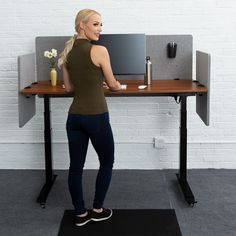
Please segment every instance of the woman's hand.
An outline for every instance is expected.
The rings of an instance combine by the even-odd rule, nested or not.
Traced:
[[[103,83],[103,88],[108,89],[109,89],[109,88],[106,82],[104,80]]]
[[[121,90],[121,85],[119,81],[117,79],[116,83],[117,81],[117,89],[114,91]]]

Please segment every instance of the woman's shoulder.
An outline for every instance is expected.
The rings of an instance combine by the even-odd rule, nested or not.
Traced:
[[[105,46],[99,45],[94,45],[93,44],[92,49],[95,53],[100,53],[98,54],[103,53],[101,54],[106,53],[107,53],[107,48]]]
[[[94,62],[94,64],[99,65],[103,62],[105,61],[103,60],[107,60],[108,57],[109,59],[109,54],[107,48],[101,45],[93,45],[91,51],[91,57]]]

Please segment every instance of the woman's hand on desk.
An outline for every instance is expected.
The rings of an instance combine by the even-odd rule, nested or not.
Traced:
[[[127,89],[127,85],[123,84],[122,85],[117,81],[119,84],[119,90],[127,90],[125,89]],[[107,86],[106,82],[103,82],[103,88],[108,89],[109,89],[108,85]],[[118,90],[114,90],[110,89],[112,91],[118,91]]]
[[[118,91],[122,89],[123,89],[123,87],[120,83],[119,81],[115,80],[116,81],[112,84],[110,84],[110,86],[105,82],[103,82],[103,87],[112,91]]]
[[[103,88],[108,89],[109,89],[109,88],[106,82],[103,82]]]

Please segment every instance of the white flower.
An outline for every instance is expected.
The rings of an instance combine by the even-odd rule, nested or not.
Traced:
[[[51,50],[52,54],[53,57],[57,57],[57,50],[55,49],[53,49]]]
[[[57,50],[53,48],[53,49],[50,50],[52,51],[45,51],[44,53],[44,57],[45,57],[49,59],[49,63],[51,68],[54,68],[56,62],[55,58],[57,57]]]
[[[44,53],[44,57],[47,57],[48,59],[48,55],[49,51],[45,51]]]
[[[51,52],[49,52],[47,56],[50,60],[53,56]]]
[[[45,51],[44,53],[44,57],[46,57],[50,59],[54,57],[55,59],[57,56],[57,50],[55,49],[50,50],[52,51]]]

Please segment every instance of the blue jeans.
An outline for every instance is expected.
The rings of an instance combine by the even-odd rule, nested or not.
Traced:
[[[113,135],[109,120],[109,112],[95,115],[90,115],[68,114],[66,126],[68,140],[69,146],[70,162],[69,173],[68,179],[69,189],[76,214],[82,214],[86,212],[86,210],[83,196],[82,179],[83,170],[86,157],[89,140],[90,139],[93,146],[98,156],[99,161],[100,165],[96,180],[94,201],[93,202],[93,207],[98,209],[102,207],[111,179],[114,160],[114,142]]]

